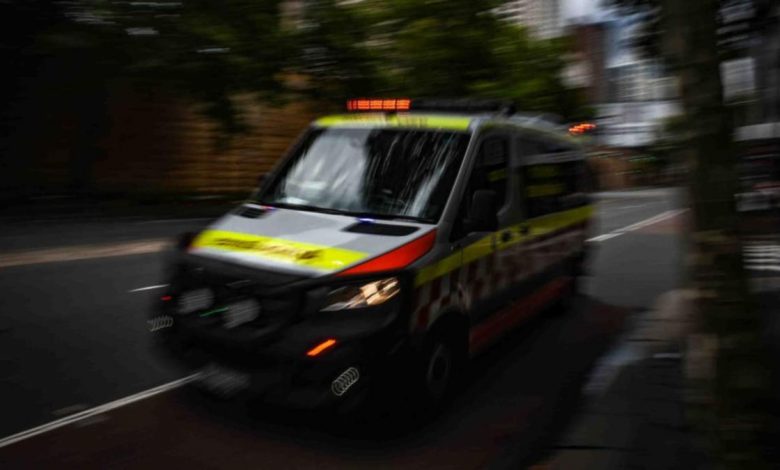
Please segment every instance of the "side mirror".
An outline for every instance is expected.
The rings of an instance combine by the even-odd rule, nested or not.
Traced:
[[[498,230],[498,200],[497,193],[493,190],[488,190],[482,189],[474,192],[471,203],[470,210],[471,217],[466,221],[466,227],[468,232],[489,232]]]

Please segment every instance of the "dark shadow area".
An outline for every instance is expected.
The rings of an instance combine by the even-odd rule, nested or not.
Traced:
[[[9,451],[23,462],[49,462],[52,455],[66,456],[66,461],[89,467],[111,464],[141,466],[146,462],[169,464],[183,458],[204,461],[223,458],[225,467],[260,461],[268,463],[290,452],[298,455],[290,461],[309,466],[320,463],[324,468],[365,465],[372,461],[386,466],[407,465],[427,467],[473,468],[475,462],[482,467],[497,459],[530,464],[547,454],[580,405],[580,390],[594,364],[621,329],[627,311],[580,296],[571,311],[549,310],[512,333],[472,362],[463,389],[439,413],[423,413],[404,402],[387,403],[387,407],[361,419],[322,412],[310,412],[270,406],[250,400],[219,401],[190,386],[109,413],[105,425],[119,433],[101,441],[103,423],[91,424],[59,441],[64,429],[19,444]],[[148,438],[133,435],[134,428],[167,438],[146,449],[142,444]],[[117,446],[127,449],[127,457],[117,452]]]

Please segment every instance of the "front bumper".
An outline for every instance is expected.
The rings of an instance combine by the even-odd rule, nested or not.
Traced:
[[[375,388],[392,382],[398,371],[404,370],[410,348],[408,330],[410,303],[410,276],[402,276],[402,293],[378,306],[329,312],[321,311],[326,295],[332,288],[328,280],[279,278],[279,274],[197,259],[172,264],[170,289],[153,309],[150,325],[158,349],[176,364],[190,371],[230,370],[239,379],[240,393],[258,397],[264,401],[306,408],[341,406]],[[250,298],[257,303],[255,319],[231,327],[222,307]],[[202,288],[211,289],[211,306],[204,310],[182,309],[179,302],[188,305],[183,295]],[[334,381],[351,368],[358,371],[359,379],[340,395],[332,391]],[[327,339],[335,339],[337,344],[315,357],[307,357],[307,352]],[[353,278],[350,282],[361,283],[365,280]],[[338,278],[338,286],[346,282]]]
[[[322,337],[319,328],[303,324],[293,326],[271,341],[252,349],[236,349],[209,342],[176,324],[175,319],[172,325],[154,333],[156,346],[159,352],[184,370],[200,373],[195,383],[206,389],[224,396],[257,398],[265,402],[306,409],[323,408],[349,409],[361,403],[378,388],[385,389],[401,383],[402,371],[409,365],[410,347],[405,337],[389,326],[358,335],[331,335],[338,343],[315,357],[306,356],[306,352],[321,341],[313,339]],[[224,379],[219,378],[219,372],[226,375]]]

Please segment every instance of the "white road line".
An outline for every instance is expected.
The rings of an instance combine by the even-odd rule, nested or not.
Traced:
[[[601,212],[598,217],[603,219],[624,216],[625,211],[639,208],[661,203],[664,201],[659,201],[655,203],[650,203],[635,205],[631,205],[621,206],[610,208],[609,212]]]
[[[129,293],[133,293],[145,291],[150,290],[160,289],[168,287],[168,284],[163,284],[159,285],[154,285],[142,287],[134,289],[128,291]]]
[[[199,376],[197,373],[189,376],[113,401],[45,424],[4,438],[0,439],[0,448],[8,446],[21,441],[80,421],[133,403],[180,387],[192,381]]]
[[[649,218],[605,234],[599,235],[586,240],[588,242],[602,242],[621,235],[631,231],[637,230],[673,217],[681,213],[688,211],[687,207],[686,209],[670,210]]]
[[[601,242],[618,236],[622,234],[619,233],[606,233],[608,234],[603,234],[586,240],[586,242]]]
[[[685,212],[689,209],[685,208],[687,209],[670,210],[662,213],[655,216],[630,225],[613,231],[613,232],[618,233],[622,233],[637,230],[653,224],[658,223],[662,221],[670,218]]]

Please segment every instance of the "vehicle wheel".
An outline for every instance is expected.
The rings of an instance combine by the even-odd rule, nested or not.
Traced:
[[[465,363],[464,348],[458,344],[457,335],[452,332],[448,334],[441,330],[432,334],[425,347],[420,372],[419,382],[423,405],[434,409],[445,403],[460,382]]]
[[[579,287],[580,275],[582,268],[576,264],[569,272],[570,281],[555,304],[555,309],[558,313],[563,314],[567,313],[572,309],[573,305],[579,291]]]

